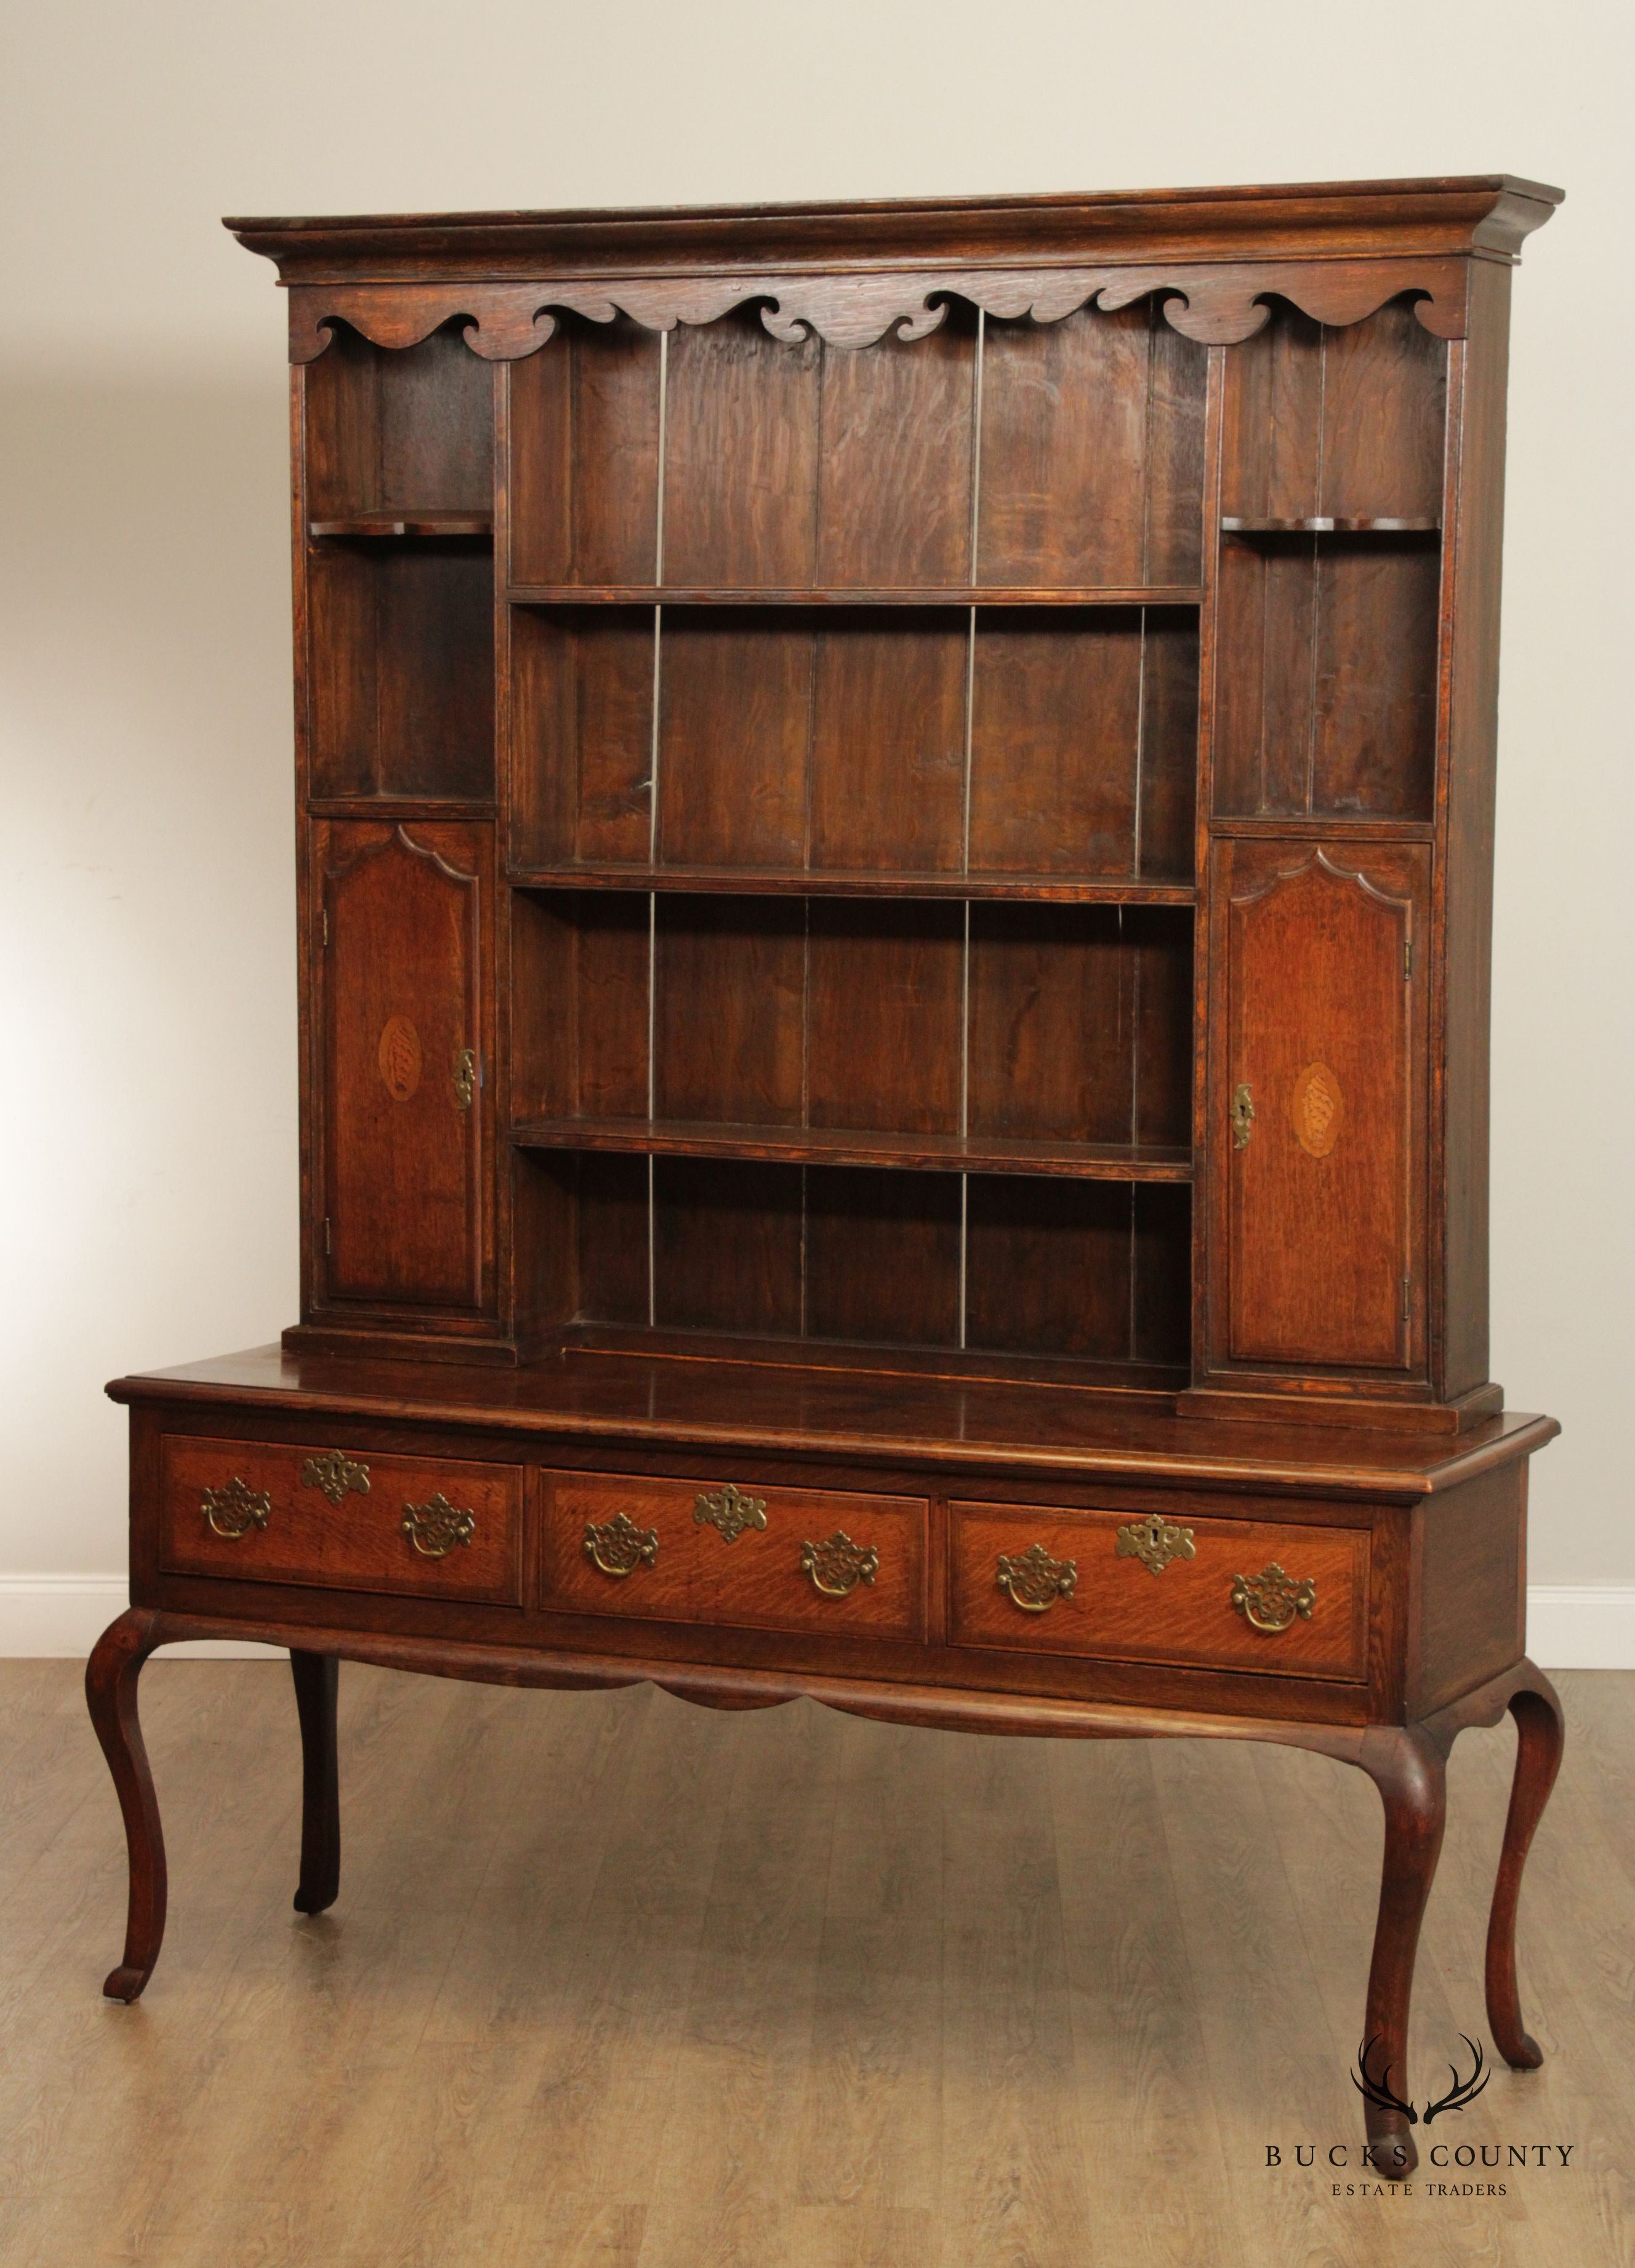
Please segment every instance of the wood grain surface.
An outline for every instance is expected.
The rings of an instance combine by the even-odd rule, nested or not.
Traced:
[[[1572,1738],[1521,1896],[1520,1967],[1541,2071],[1498,2070],[1451,2139],[1568,2142],[1571,2169],[1500,2172],[1505,2198],[1334,2198],[1330,2171],[1264,2168],[1266,2142],[1356,2138],[1351,2086],[1381,1838],[1379,1802],[1363,1776],[1319,1756],[1236,1743],[1006,1742],[893,1729],[800,1706],[737,1715],[689,1709],[653,1691],[535,1697],[343,1666],[339,1758],[348,1843],[339,1903],[313,1919],[291,1913],[301,1830],[301,1756],[284,1665],[169,1661],[147,1668],[144,1712],[174,1855],[170,1941],[153,1988],[133,2009],[104,2002],[97,1989],[124,1911],[120,1819],[69,1662],[0,1664],[0,1907],[7,1945],[0,2098],[0,2242],[10,2268],[432,2264],[438,2268],[1293,2268],[1317,2258],[1346,2268],[1609,2268],[1635,2248],[1625,2169],[1635,2151],[1635,2021],[1625,1990],[1635,1843],[1635,1677],[1580,1675],[1563,1681]],[[1419,2093],[1482,2019],[1480,1930],[1507,1798],[1513,1734],[1467,1733],[1453,1752],[1448,1833],[1421,1953],[1411,2050]]]

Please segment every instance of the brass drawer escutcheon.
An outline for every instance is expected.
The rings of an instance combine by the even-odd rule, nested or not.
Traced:
[[[400,1529],[416,1552],[429,1558],[442,1558],[456,1546],[469,1546],[475,1531],[475,1518],[472,1511],[457,1508],[438,1491],[422,1506],[406,1503]]]
[[[1018,1608],[1027,1613],[1044,1613],[1059,1599],[1073,1597],[1079,1575],[1075,1560],[1057,1561],[1042,1544],[1036,1543],[1018,1556],[999,1555],[997,1564],[996,1587],[1005,1593]]]
[[[270,1492],[252,1491],[242,1478],[234,1475],[223,1488],[207,1487],[202,1492],[201,1514],[215,1534],[226,1540],[239,1540],[252,1529],[265,1529],[272,1509]]]
[[[1196,1556],[1193,1530],[1167,1521],[1155,1513],[1118,1528],[1116,1538],[1116,1557],[1134,1557],[1155,1577],[1175,1558],[1191,1559]]]
[[[582,1546],[585,1554],[608,1576],[626,1578],[639,1565],[653,1566],[659,1553],[659,1538],[656,1530],[638,1528],[622,1511],[605,1524],[587,1523]]]
[[[800,1563],[801,1572],[809,1578],[814,1588],[826,1596],[842,1597],[850,1593],[859,1580],[872,1585],[879,1568],[879,1556],[874,1547],[858,1545],[840,1528],[822,1543],[804,1542]]]
[[[735,1484],[728,1484],[718,1490],[697,1492],[695,1499],[694,1523],[712,1525],[728,1544],[735,1541],[747,1528],[766,1530],[766,1499],[740,1491]]]
[[[348,1492],[368,1493],[371,1489],[368,1466],[351,1460],[337,1448],[306,1459],[300,1476],[300,1485],[319,1489],[332,1506],[338,1506]]]
[[[1235,1576],[1230,1602],[1256,1629],[1272,1635],[1289,1630],[1297,1616],[1310,1620],[1315,1602],[1315,1582],[1311,1579],[1295,1580],[1274,1560],[1256,1577]]]

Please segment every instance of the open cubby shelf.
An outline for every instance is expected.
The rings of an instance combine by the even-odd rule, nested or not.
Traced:
[[[1184,1178],[1191,1130],[1192,921],[1184,909],[938,902],[515,893],[512,901],[512,966],[519,990],[512,1123],[557,1147],[681,1148],[711,1138],[723,1152],[787,1144],[791,1152],[872,1145],[876,1163],[968,1164],[987,1151],[1003,1166],[1090,1167],[1103,1149],[1162,1166],[1166,1178]],[[668,1144],[654,1138],[659,1127],[692,1130]]]
[[[464,539],[433,543],[323,545],[306,564],[306,627],[313,659],[306,680],[306,733],[310,791],[318,797],[383,796],[492,803],[496,790],[492,547]]]
[[[655,610],[567,608],[518,612],[512,625],[512,866],[522,871],[618,864],[790,870],[1193,880],[1198,652],[1197,613],[1170,608],[970,610]]]
[[[1056,592],[1198,591],[1207,353],[1171,329],[1153,301],[1111,313],[1083,309],[1056,324],[984,320],[958,303],[930,338],[887,338],[863,352],[772,338],[753,308],[659,335],[623,319],[603,326],[566,316],[550,350],[513,364],[510,382],[512,592],[669,587],[700,593],[946,593],[978,587]]]
[[[1184,1186],[938,1173],[910,1174],[781,1161],[532,1152],[526,1162],[549,1191],[553,1215],[572,1222],[563,1293],[572,1322],[642,1331],[724,1333],[760,1339],[1110,1363],[1180,1364],[1186,1357],[1191,1191]]]
[[[1218,593],[1215,757],[1216,814],[1430,819],[1432,808],[1437,723],[1439,611],[1442,563],[1435,535],[1378,533],[1227,538],[1220,549]]]
[[[512,1128],[512,1140],[520,1147],[658,1155],[752,1159],[900,1170],[1042,1174],[1101,1180],[1185,1182],[1191,1178],[1190,1152],[1184,1148],[1001,1139],[954,1135],[882,1133],[830,1128],[790,1129],[776,1126],[621,1118],[571,1118],[524,1122]]]

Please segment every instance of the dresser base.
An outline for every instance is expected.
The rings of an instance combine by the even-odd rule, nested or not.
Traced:
[[[1320,1751],[1367,1772],[1380,1791],[1386,1817],[1381,1884],[1363,2029],[1366,2073],[1380,2084],[1365,2113],[1374,2164],[1390,2177],[1410,2174],[1418,2159],[1407,2114],[1387,2098],[1399,2088],[1404,2102],[1408,2023],[1418,1933],[1439,1858],[1446,1815],[1446,1758],[1462,1729],[1495,1725],[1508,1709],[1516,1720],[1519,1750],[1486,1940],[1485,1988],[1489,2022],[1499,2050],[1513,2067],[1536,2067],[1543,2054],[1521,2023],[1515,1958],[1515,1928],[1522,1867],[1563,1754],[1563,1713],[1550,1682],[1527,1659],[1429,1717],[1407,1724],[1346,1727],[887,1684],[873,1681],[619,1657],[547,1653],[132,1609],[110,1625],[91,1656],[85,1678],[90,1712],[120,1797],[129,1847],[129,1895],[124,1957],[103,1984],[107,1998],[131,2003],[144,1992],[160,1953],[166,1914],[166,1870],[159,1811],[140,1727],[136,1692],[142,1666],[157,1647],[180,1640],[230,1637],[289,1647],[303,1743],[305,1801],[297,1911],[315,1914],[335,1903],[340,1886],[340,1827],[335,1728],[338,1662],[341,1659],[485,1683],[586,1690],[652,1682],[675,1696],[714,1708],[771,1708],[803,1696],[858,1716],[947,1730],[1072,1737],[1253,1739]]]

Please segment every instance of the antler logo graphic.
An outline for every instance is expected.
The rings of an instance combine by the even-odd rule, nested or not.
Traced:
[[[1490,2075],[1484,2069],[1484,2050],[1466,2036],[1460,2035],[1474,2057],[1473,2069],[1469,2080],[1461,2081],[1456,2066],[1450,2064],[1449,2069],[1455,2083],[1447,2094],[1432,2102],[1427,2103],[1424,2121],[1427,2125],[1443,2110],[1462,2110],[1483,2090]]]
[[[1403,2113],[1410,2125],[1418,2124],[1418,2115],[1410,2102],[1398,2097],[1389,2089],[1390,2066],[1387,2066],[1378,2080],[1372,2076],[1368,2068],[1368,2058],[1379,2041],[1376,2035],[1359,2051],[1358,2074],[1351,2074],[1352,2083],[1367,2101],[1378,2107]]]
[[[1357,2074],[1351,2074],[1353,2086],[1374,2106],[1401,2113],[1410,2126],[1420,2123],[1420,2116],[1410,2102],[1396,2095],[1388,2086],[1392,2068],[1388,2064],[1377,2078],[1369,2071],[1369,2058],[1379,2042],[1376,2035],[1359,2051]],[[1462,2110],[1484,2089],[1491,2074],[1485,2071],[1484,2051],[1467,2036],[1460,2035],[1474,2058],[1473,2070],[1468,2080],[1461,2080],[1456,2066],[1448,2066],[1455,2084],[1444,2096],[1426,2103],[1423,2118],[1426,2126],[1443,2111]]]

